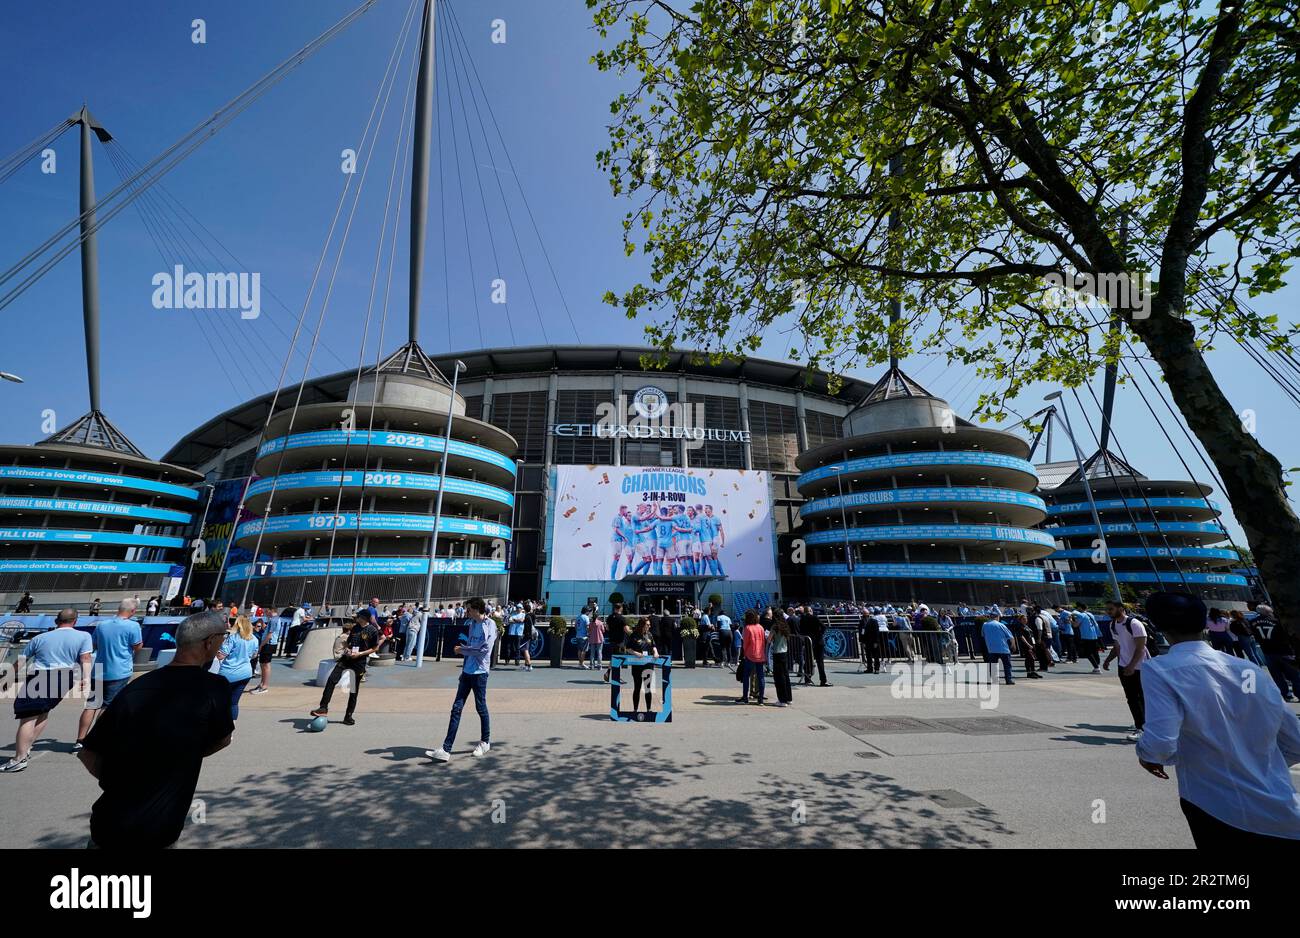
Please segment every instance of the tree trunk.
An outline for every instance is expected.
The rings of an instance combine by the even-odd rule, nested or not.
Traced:
[[[1300,635],[1300,522],[1287,497],[1279,461],[1243,428],[1242,422],[1219,387],[1200,350],[1195,347],[1193,325],[1169,314],[1156,314],[1146,320],[1133,320],[1132,326],[1160,366],[1175,403],[1218,470],[1235,515],[1245,533],[1262,578],[1272,599],[1277,620],[1294,639]]]

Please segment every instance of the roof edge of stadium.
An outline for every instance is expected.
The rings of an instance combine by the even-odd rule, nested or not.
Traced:
[[[838,376],[841,384],[838,394],[829,393],[830,373],[791,362],[749,357],[728,357],[714,364],[709,353],[683,349],[666,351],[648,346],[594,345],[561,345],[494,348],[430,355],[431,362],[444,374],[449,374],[458,359],[467,365],[459,380],[463,382],[491,376],[525,375],[558,371],[627,370],[651,375],[676,373],[749,382],[790,391],[802,390],[852,406],[868,394],[875,383],[848,376]],[[265,408],[275,393],[268,391],[214,416],[181,437],[166,453],[162,460],[184,466],[187,462],[200,463],[222,447],[214,444],[199,442],[196,438],[228,423],[258,433],[266,418]],[[324,396],[336,389],[335,400],[343,400],[356,375],[356,368],[308,379],[306,385]],[[660,369],[642,369],[641,356],[664,357],[667,363]],[[211,452],[199,458],[186,458],[181,452],[189,445],[206,446]],[[291,405],[294,395],[282,394],[277,410]]]

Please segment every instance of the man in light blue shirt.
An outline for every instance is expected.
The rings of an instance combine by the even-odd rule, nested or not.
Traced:
[[[108,706],[129,681],[133,673],[135,652],[142,647],[142,629],[133,617],[138,607],[138,599],[125,598],[120,601],[115,618],[97,623],[93,637],[96,661],[92,676],[92,692],[80,717],[76,741],[72,752],[80,752],[84,741],[101,709]]]
[[[585,659],[587,647],[588,632],[590,627],[591,619],[588,613],[588,608],[584,607],[575,620],[575,638],[578,649],[578,661],[579,667],[586,669],[590,666]]]
[[[1072,663],[1077,661],[1078,655],[1078,649],[1075,639],[1072,613],[1058,604],[1054,608],[1056,615],[1056,630],[1061,646],[1061,653]]]
[[[721,649],[724,655],[725,663],[728,667],[733,667],[736,662],[735,652],[733,646],[733,624],[731,618],[724,612],[719,612],[716,620],[719,631]]]
[[[1013,685],[1010,650],[1013,637],[1007,626],[999,618],[988,618],[982,626],[982,634],[985,646],[985,661],[991,665],[1000,660],[1003,667],[1005,684]],[[992,679],[992,671],[990,667],[990,679]]]
[[[473,693],[481,727],[481,739],[472,753],[476,757],[481,757],[490,751],[490,721],[486,694],[491,655],[497,638],[497,624],[488,616],[486,602],[478,596],[466,601],[465,611],[467,616],[468,634],[465,642],[454,647],[453,652],[464,657],[463,669],[459,679],[456,697],[451,710],[447,734],[442,746],[436,750],[426,751],[426,755],[437,761],[445,762],[449,761],[466,699]]]
[[[20,772],[27,768],[31,747],[44,731],[50,713],[73,687],[79,686],[83,695],[89,686],[93,657],[93,643],[90,635],[75,628],[78,616],[75,608],[65,608],[56,615],[56,627],[38,635],[29,642],[24,650],[27,672],[25,682],[14,701],[14,714],[20,721],[16,736],[14,757],[0,768],[0,773]]]
[[[1197,849],[1229,851],[1300,846],[1300,796],[1293,786],[1288,766],[1300,763],[1300,725],[1266,671],[1250,661],[1216,652],[1202,638],[1207,609],[1200,599],[1185,593],[1161,592],[1147,597],[1146,610],[1153,624],[1170,639],[1169,652],[1142,664],[1145,724],[1136,746],[1140,765],[1157,778],[1168,779],[1163,766],[1176,765],[1181,805]]]

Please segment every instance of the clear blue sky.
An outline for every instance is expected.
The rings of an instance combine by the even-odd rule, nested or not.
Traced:
[[[184,433],[231,405],[273,387],[342,185],[340,150],[355,146],[410,0],[384,0],[164,179],[167,189],[263,282],[263,316],[243,322],[234,311],[154,310],[152,277],[165,267],[138,211],[132,207],[104,227],[99,238],[103,327],[103,397],[105,412],[149,455],[159,457]],[[455,9],[577,328],[569,320],[486,113],[493,149],[469,150],[464,123],[452,148],[447,93],[458,94],[449,81],[440,91],[440,132],[447,191],[443,198],[434,166],[421,342],[433,352],[515,344],[641,343],[641,327],[599,301],[605,289],[621,290],[645,275],[644,260],[623,256],[619,224],[627,205],[613,197],[595,162],[618,81],[587,63],[599,43],[582,0],[454,0]],[[354,0],[204,0],[183,4],[159,0],[48,0],[8,7],[0,47],[0,154],[7,155],[85,103],[131,156],[146,161],[355,6]],[[6,310],[0,369],[23,375],[25,385],[0,384],[0,440],[31,443],[41,437],[41,411],[52,408],[62,426],[88,409],[81,332],[79,264],[74,254]],[[396,130],[394,107],[383,130],[330,304],[312,373],[355,368]],[[77,141],[72,131],[56,143],[60,172],[44,176],[34,162],[0,188],[0,266],[7,267],[77,213]],[[1258,436],[1288,466],[1300,465],[1296,411],[1241,351],[1226,346],[1211,353],[1218,377],[1237,409],[1255,409]],[[1150,476],[1179,479],[1185,474],[1136,395],[1120,390],[1115,432],[1133,462]],[[980,383],[941,363],[908,362],[926,386],[966,412]],[[406,232],[404,216],[384,347],[396,348],[406,332]],[[1300,292],[1294,284],[1253,304],[1292,319]],[[96,184],[101,197],[119,181],[113,163],[96,143]],[[486,299],[497,270],[510,291],[508,316]],[[522,246],[522,266],[497,188],[499,179]],[[191,19],[206,19],[207,44],[191,42]],[[491,43],[492,20],[506,21],[506,43]],[[1016,405],[1025,414],[1037,408],[1043,388]],[[779,359],[788,344],[775,337],[766,351]],[[470,132],[478,137],[478,111],[470,110]],[[1077,425],[1085,453],[1092,449],[1086,430]],[[374,329],[364,357],[374,361]]]

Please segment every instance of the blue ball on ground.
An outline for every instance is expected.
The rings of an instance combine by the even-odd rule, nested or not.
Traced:
[[[328,719],[324,716],[318,716],[311,720],[307,728],[309,732],[322,732],[328,727]]]

